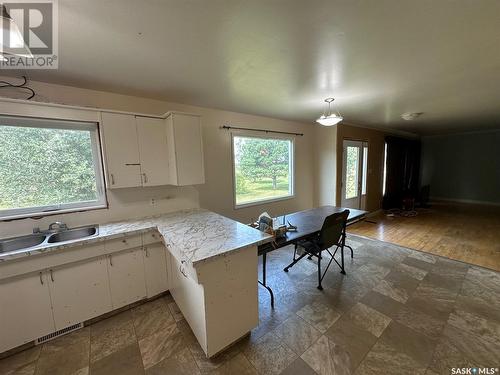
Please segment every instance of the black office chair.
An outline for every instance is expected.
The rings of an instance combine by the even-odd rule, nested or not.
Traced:
[[[345,210],[342,212],[336,213],[326,217],[319,234],[311,238],[299,241],[295,245],[293,262],[283,269],[286,272],[299,261],[306,256],[312,257],[313,256],[318,258],[318,289],[322,290],[323,288],[321,283],[332,261],[335,261],[341,269],[341,273],[345,274],[343,263],[343,249],[345,245],[345,236],[344,236],[349,210]],[[321,267],[322,251],[327,250],[331,258],[322,275],[321,271]],[[341,249],[342,263],[340,265],[334,257],[339,249]],[[304,251],[298,258],[296,258],[297,246],[303,247]],[[330,253],[330,248],[336,246],[334,253]]]

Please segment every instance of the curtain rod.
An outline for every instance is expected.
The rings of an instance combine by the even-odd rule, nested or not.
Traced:
[[[228,129],[243,130],[259,132],[272,133],[279,134],[283,134],[299,136],[303,136],[305,134],[301,133],[285,132],[281,131],[277,131],[265,129],[255,129],[251,128],[235,127],[225,125],[220,128],[222,129]]]

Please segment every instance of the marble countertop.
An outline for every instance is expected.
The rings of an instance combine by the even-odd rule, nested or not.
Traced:
[[[128,235],[143,233],[154,230],[159,232],[165,244],[173,255],[180,261],[195,266],[200,262],[204,262],[240,249],[269,242],[273,240],[271,236],[238,222],[213,212],[203,209],[189,209],[161,215],[102,224],[99,225],[99,231],[97,235],[66,243],[54,244],[44,244],[30,248],[7,253],[0,253],[0,263],[28,256],[38,255],[62,249],[94,243]]]

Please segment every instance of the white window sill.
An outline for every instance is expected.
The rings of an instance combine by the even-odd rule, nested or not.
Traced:
[[[22,219],[32,218],[36,219],[41,218],[47,216],[57,215],[71,213],[81,212],[93,210],[109,208],[106,204],[103,205],[98,205],[85,207],[73,208],[69,208],[57,210],[27,213],[10,215],[8,216],[4,216],[0,217],[0,221],[8,221]]]
[[[236,204],[234,205],[234,209],[240,209],[249,207],[254,206],[264,205],[270,203],[282,201],[291,199],[295,198],[295,195],[289,195],[287,196],[274,198],[258,200],[240,204]]]

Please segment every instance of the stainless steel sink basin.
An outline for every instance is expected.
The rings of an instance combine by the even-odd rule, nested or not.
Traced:
[[[69,229],[65,229],[58,231],[49,230],[28,235],[4,239],[0,239],[0,254],[5,255],[8,253],[17,253],[36,248],[49,244],[57,244],[67,242],[71,242],[94,236],[98,234],[98,225],[91,225],[87,226]]]
[[[43,243],[47,235],[41,234],[34,234],[30,235],[12,238],[0,240],[0,253],[2,253],[19,250],[21,249],[33,247],[39,245]]]
[[[55,233],[50,236],[47,241],[49,243],[56,243],[76,240],[97,235],[98,231],[96,226],[88,226],[85,227],[70,229]]]

